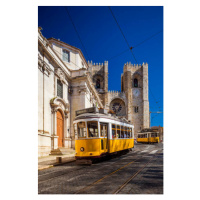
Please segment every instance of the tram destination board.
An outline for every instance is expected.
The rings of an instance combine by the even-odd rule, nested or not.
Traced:
[[[76,111],[76,116],[81,115],[79,114],[90,113],[95,113],[99,112],[97,107],[93,107],[89,108]]]

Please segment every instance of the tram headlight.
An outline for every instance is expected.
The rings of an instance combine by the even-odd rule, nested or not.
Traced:
[[[83,152],[84,151],[84,147],[81,147],[80,150],[81,151]]]

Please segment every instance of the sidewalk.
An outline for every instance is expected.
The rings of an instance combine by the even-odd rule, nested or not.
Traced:
[[[67,154],[61,155],[51,155],[43,157],[39,157],[38,160],[38,170],[41,170],[49,168],[54,166],[59,165],[66,163],[75,161],[75,152],[72,152]],[[55,158],[60,157],[61,157],[59,161]]]

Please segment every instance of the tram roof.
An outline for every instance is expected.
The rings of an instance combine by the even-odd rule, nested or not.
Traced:
[[[125,119],[124,118],[120,118],[112,116],[110,114],[94,113],[83,113],[85,114],[81,114],[75,117],[75,120],[77,120],[91,118],[104,118],[117,121],[119,122],[126,123],[132,125],[132,124]]]

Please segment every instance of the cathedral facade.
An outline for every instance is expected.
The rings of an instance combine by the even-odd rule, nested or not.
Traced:
[[[148,80],[148,64],[144,63],[141,65],[134,65],[130,63],[124,64],[123,72],[121,75],[121,92],[115,91],[108,91],[108,62],[105,61],[104,64],[96,63],[88,62],[89,66],[89,71],[92,77],[93,82],[97,91],[99,94],[104,107],[115,112],[118,117],[124,117],[134,125],[135,138],[138,132],[145,128],[149,128],[150,124],[149,115]]]
[[[125,118],[133,124],[135,128],[134,131],[136,137],[139,130],[149,127],[149,111],[148,88],[148,64],[136,65],[132,65],[130,62],[124,65],[123,73],[121,76],[121,92],[108,91],[108,60],[101,64],[96,64],[91,62],[87,62],[80,49],[77,48],[63,42],[58,39],[51,38],[47,39],[41,34],[41,27],[38,30],[38,156],[46,156],[50,154],[57,154],[62,153],[71,148],[75,148],[75,136],[73,128],[73,121],[75,117],[75,111],[91,107],[104,108],[114,111],[118,117]]]

